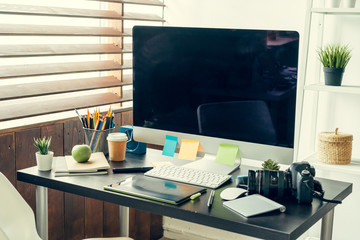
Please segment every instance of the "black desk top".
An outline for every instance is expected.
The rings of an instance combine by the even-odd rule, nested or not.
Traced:
[[[188,201],[178,206],[168,204],[111,192],[102,189],[105,186],[125,179],[135,174],[113,174],[110,169],[108,175],[86,176],[54,177],[54,172],[39,172],[37,166],[17,171],[17,176],[18,180],[37,185],[59,190],[113,203],[187,221],[201,224],[237,233],[265,239],[274,239],[278,240],[287,239],[296,239],[309,228],[336,206],[337,204],[322,202],[314,198],[312,205],[307,205],[297,204],[295,201],[282,203],[286,206],[286,213],[278,213],[274,212],[247,219],[222,206],[222,201],[219,195],[224,188],[234,185],[235,183],[228,184],[216,190],[213,206],[209,210],[207,207],[207,201],[211,191],[208,191],[198,198],[194,200]],[[148,149],[147,155],[136,155],[127,153],[125,162],[111,162],[112,167],[131,166],[150,166],[152,161],[168,161],[172,159],[161,155],[160,151]],[[325,191],[325,198],[335,200],[344,200],[352,191],[352,184],[348,183],[324,179],[319,179]],[[249,167],[242,165],[240,169],[233,174],[235,176],[242,174],[247,174]]]

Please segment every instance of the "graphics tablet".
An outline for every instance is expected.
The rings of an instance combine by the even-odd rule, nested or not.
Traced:
[[[189,199],[194,194],[201,192],[205,192],[207,190],[204,188],[195,186],[187,184],[181,183],[150,177],[139,175],[127,179],[119,183],[115,183],[104,187],[105,190],[116,192],[158,201],[162,202],[176,205],[181,203]]]

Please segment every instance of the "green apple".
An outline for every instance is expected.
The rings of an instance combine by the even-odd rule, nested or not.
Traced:
[[[86,162],[90,159],[91,153],[91,149],[88,145],[84,144],[82,145],[75,145],[72,149],[72,156],[77,162],[82,163]]]

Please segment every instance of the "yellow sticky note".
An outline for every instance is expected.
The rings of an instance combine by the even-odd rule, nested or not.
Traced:
[[[190,160],[195,160],[196,158],[197,152],[200,146],[200,142],[198,140],[194,140],[182,139],[179,153],[179,159]]]

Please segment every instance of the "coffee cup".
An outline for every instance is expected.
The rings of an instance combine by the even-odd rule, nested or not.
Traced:
[[[126,134],[117,132],[118,133],[111,133],[107,136],[108,146],[109,156],[109,160],[114,161],[123,161],[125,158],[126,150],[126,146],[128,139]]]

